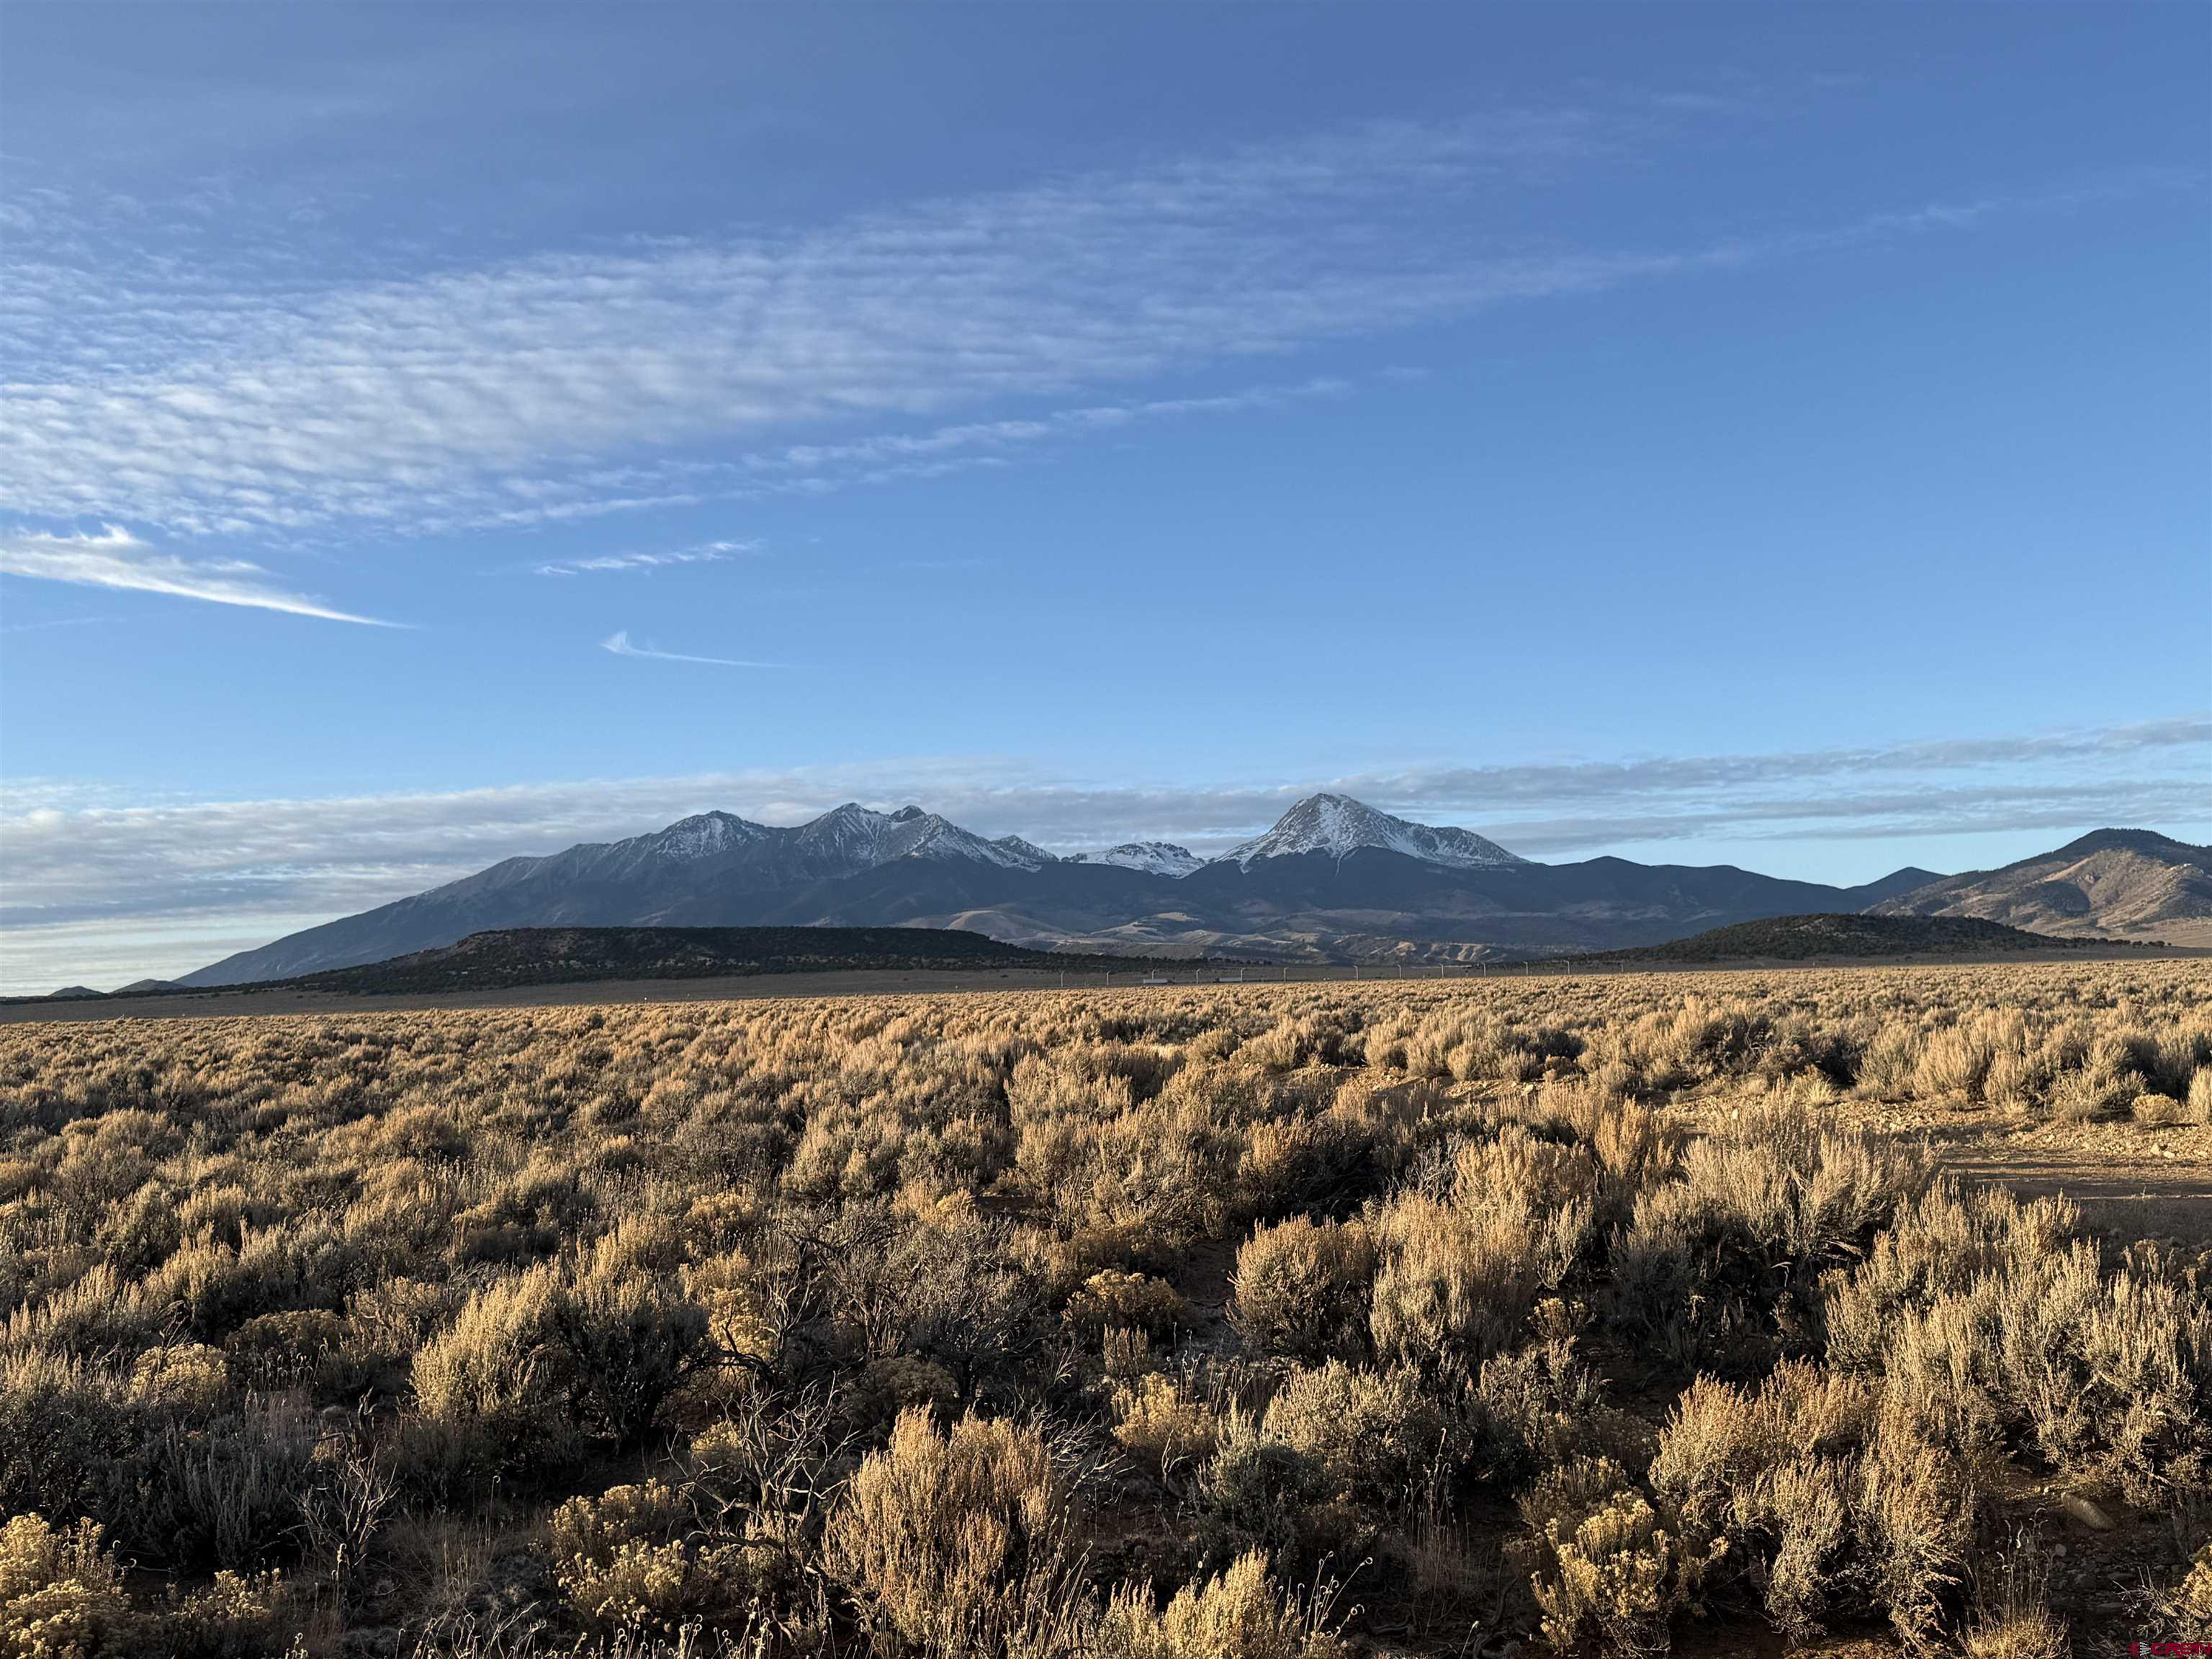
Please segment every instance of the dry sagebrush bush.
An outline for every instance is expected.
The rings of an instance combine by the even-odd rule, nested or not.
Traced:
[[[1154,1611],[1149,1594],[1125,1586],[1115,1592],[1107,1611],[1096,1650],[1103,1659],[1349,1659],[1347,1646],[1323,1629],[1313,1614],[1286,1598],[1268,1574],[1264,1557],[1253,1552],[1239,1557],[1220,1575],[1178,1589],[1164,1610]]]
[[[1651,1645],[1705,1607],[1798,1635],[1877,1617],[1920,1644],[2021,1644],[2041,1627],[1984,1594],[1990,1549],[2037,1485],[2097,1499],[2139,1529],[2184,1514],[2211,1488],[2204,1291],[2184,1253],[2086,1247],[2075,1211],[1933,1182],[1914,1150],[1845,1132],[1837,1115],[2128,1116],[2180,1145],[2212,1112],[2212,983],[2189,962],[1130,990],[7,1026],[0,1031],[0,1501],[68,1534],[89,1518],[121,1562],[175,1579],[175,1599],[116,1581],[159,1651],[246,1653],[303,1636],[312,1659],[343,1620],[397,1625],[398,1650],[468,1653],[470,1620],[522,1620],[536,1652],[1325,1652],[1282,1587],[1352,1573],[1356,1638],[1413,1603],[1422,1643],[1491,1634]],[[1050,1447],[1100,1460],[1101,1507],[1074,1507]],[[2052,1615],[2103,1635],[2079,1595]]]
[[[1251,1351],[1310,1362],[1332,1357],[1356,1359],[1365,1351],[1377,1254],[1369,1229],[1361,1221],[1317,1224],[1302,1216],[1279,1224],[1261,1228],[1238,1249],[1228,1317]]]
[[[1067,1591],[1068,1495],[1042,1433],[1036,1427],[964,1416],[939,1435],[924,1410],[902,1413],[885,1446],[861,1462],[823,1540],[828,1565],[891,1630],[927,1651],[947,1655],[1000,1650],[1064,1616]]]
[[[1545,1475],[1520,1503],[1528,1532],[1522,1553],[1529,1566],[1547,1640],[1556,1648],[1572,1651],[1593,1633],[1617,1652],[1659,1653],[1668,1650],[1668,1625],[1692,1597],[1717,1550],[1702,1550],[1665,1528],[1649,1499],[1611,1459],[1579,1457]]]
[[[471,1298],[452,1326],[423,1346],[414,1364],[414,1387],[424,1417],[468,1431],[495,1466],[556,1463],[574,1454],[580,1437],[593,1435],[619,1445],[632,1443],[649,1426],[707,1338],[707,1314],[665,1283],[622,1262],[618,1235],[609,1234],[592,1259],[566,1269],[549,1263],[495,1280]]]
[[[1190,1310],[1184,1298],[1171,1285],[1145,1275],[1109,1269],[1091,1275],[1069,1300],[1064,1316],[1067,1326],[1087,1343],[1101,1343],[1109,1330],[1135,1330],[1152,1339],[1166,1338],[1190,1322]]]
[[[1860,1255],[1931,1179],[1926,1158],[1911,1148],[1877,1147],[1868,1136],[1830,1131],[1802,1109],[1756,1110],[1685,1150],[1679,1179],[1648,1186],[1634,1204],[1632,1223],[1613,1254],[1610,1305],[1613,1319],[1682,1364],[1754,1364],[1778,1336],[1811,1322],[1820,1273]]]
[[[1179,1472],[1212,1458],[1219,1443],[1223,1427],[1221,1415],[1173,1377],[1155,1371],[1115,1386],[1112,1396],[1115,1440],[1166,1480],[1173,1480]]]
[[[2116,1269],[2105,1270],[2093,1245],[2069,1238],[2079,1215],[2060,1200],[2023,1205],[2002,1194],[1980,1193],[1969,1200],[1941,1186],[1905,1212],[1857,1269],[1832,1274],[1825,1286],[1830,1358],[1879,1373],[1889,1406],[1961,1459],[1993,1459],[2002,1446],[2023,1443],[2051,1470],[2090,1490],[2114,1490],[2135,1503],[2155,1504],[2163,1493],[2203,1487],[2212,1468],[2212,1440],[2202,1403],[2212,1382],[2212,1311],[2193,1273],[2154,1254],[2138,1254]]]
[[[36,1514],[24,1514],[0,1524],[0,1650],[22,1659],[108,1659],[135,1652],[143,1629],[123,1587],[122,1576],[112,1553],[103,1547],[100,1528],[88,1522],[58,1529]]]
[[[585,1626],[594,1632],[678,1633],[688,1624],[738,1624],[790,1598],[785,1553],[771,1545],[708,1534],[686,1494],[659,1480],[611,1488],[598,1498],[573,1498],[556,1510],[548,1524],[547,1545],[562,1595]]]
[[[1469,1375],[1484,1359],[1516,1346],[1538,1298],[1564,1284],[1589,1239],[1590,1211],[1583,1204],[1540,1211],[1527,1194],[1492,1194],[1469,1201],[1446,1201],[1409,1192],[1391,1201],[1374,1223],[1382,1257],[1373,1286],[1370,1327],[1376,1352],[1386,1360],[1437,1370]]]
[[[1408,1506],[1449,1483],[1467,1458],[1465,1426],[1434,1400],[1417,1376],[1402,1370],[1377,1373],[1333,1360],[1316,1369],[1294,1371],[1271,1401],[1261,1419],[1261,1432],[1307,1460],[1320,1472],[1327,1498],[1336,1502],[1382,1508]]]

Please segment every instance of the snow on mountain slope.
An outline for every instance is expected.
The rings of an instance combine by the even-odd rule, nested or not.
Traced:
[[[1041,859],[1036,848],[1027,849],[984,839],[934,813],[923,813],[904,821],[905,830],[887,836],[881,850],[880,863],[907,856],[941,860],[969,859],[1008,868],[1030,870],[1041,867]]]
[[[1033,870],[1049,860],[1049,856],[1024,842],[988,841],[938,815],[910,805],[888,815],[849,803],[793,831],[778,832],[790,836],[793,846],[829,871],[853,874],[909,857],[938,860],[968,859],[1001,867]]]
[[[1016,835],[1009,835],[994,839],[990,844],[1011,855],[1019,861],[1016,867],[1037,868],[1060,861],[1056,856]]]
[[[1202,866],[1205,861],[1179,845],[1161,842],[1133,842],[1099,850],[1069,854],[1066,862],[1113,866],[1159,876],[1180,878]]]
[[[1462,868],[1504,867],[1528,862],[1482,836],[1460,828],[1425,826],[1383,813],[1347,797],[1322,793],[1298,802],[1267,833],[1219,856],[1214,862],[1233,863],[1248,871],[1255,860],[1322,852],[1340,860],[1362,848],[1387,850],[1431,863]]]
[[[725,812],[711,811],[683,819],[659,830],[610,843],[583,843],[545,858],[510,860],[464,880],[483,887],[498,887],[553,874],[600,882],[629,880],[647,872],[735,853],[772,841],[783,833]]]
[[[668,860],[687,860],[721,854],[773,836],[776,831],[728,813],[713,811],[682,819],[658,831],[616,845],[636,857],[650,857]]]

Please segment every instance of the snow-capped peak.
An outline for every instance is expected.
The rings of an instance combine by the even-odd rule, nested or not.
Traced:
[[[791,833],[805,850],[835,865],[841,864],[855,872],[911,857],[941,860],[966,859],[1007,868],[1036,869],[1051,857],[1015,836],[997,842],[988,841],[936,814],[911,805],[887,815],[849,802]]]
[[[760,838],[770,833],[766,828],[726,812],[710,811],[681,819],[643,840],[649,842],[656,856],[683,860],[709,856]]]
[[[1189,874],[1206,862],[1181,846],[1155,841],[1127,842],[1101,850],[1078,853],[1068,856],[1067,862],[1112,866],[1157,875],[1178,878]]]
[[[1320,853],[1339,860],[1365,848],[1394,852],[1426,862],[1465,868],[1506,866],[1527,862],[1487,839],[1464,829],[1422,825],[1379,811],[1348,797],[1324,793],[1298,801],[1267,833],[1231,850],[1216,860],[1249,868],[1256,860]]]
[[[995,839],[989,843],[1018,861],[1018,867],[1033,869],[1060,861],[1057,856],[1016,835],[1007,835]]]

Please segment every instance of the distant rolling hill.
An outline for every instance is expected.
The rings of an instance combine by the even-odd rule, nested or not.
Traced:
[[[2212,945],[2212,850],[2142,830],[2103,830],[2083,836],[2058,849],[1994,870],[1948,877],[1875,904],[1876,914],[1901,916],[1980,918],[2055,936],[2166,940],[2170,943]]]
[[[1572,957],[1572,962],[1611,964],[1712,963],[1735,961],[1808,961],[1826,958],[1873,959],[1894,957],[1960,956],[2080,950],[2109,942],[2094,939],[2054,938],[1976,918],[1897,916],[1859,914],[1815,914],[1769,918],[1714,929],[1691,937],[1644,948]]]
[[[452,945],[284,981],[290,988],[352,994],[412,994],[605,981],[685,979],[851,970],[882,971],[1031,969],[1036,971],[1127,966],[1126,959],[1108,960],[1026,950],[973,933],[902,927],[557,927],[501,930],[473,934]]]

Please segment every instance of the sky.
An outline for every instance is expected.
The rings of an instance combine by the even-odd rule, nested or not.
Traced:
[[[1322,787],[1553,860],[1610,854],[1852,883],[1898,867],[1988,868],[2112,823],[2212,842],[2212,20],[2202,6],[1297,5],[9,6],[0,24],[0,991],[166,975],[520,854],[644,831],[708,807],[790,823],[847,800],[923,805],[1062,851],[1143,836],[1220,848]]]

